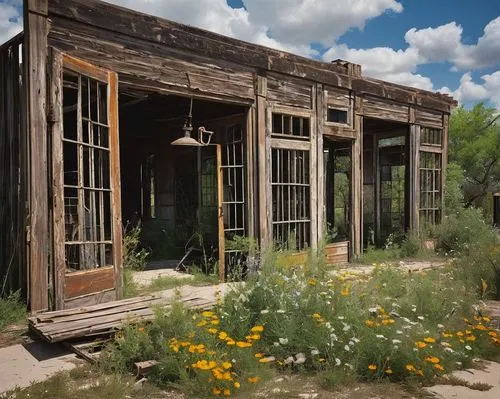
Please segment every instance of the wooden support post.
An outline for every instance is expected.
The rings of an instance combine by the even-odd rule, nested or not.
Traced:
[[[254,183],[255,169],[256,164],[254,154],[255,146],[254,148],[255,128],[255,118],[256,114],[254,105],[248,109],[246,115],[246,135],[245,139],[246,149],[246,176],[247,186],[246,199],[247,207],[246,211],[247,217],[247,236],[252,239],[255,238],[255,187]]]
[[[269,247],[270,241],[268,211],[267,195],[268,187],[268,177],[267,164],[268,166],[267,140],[266,111],[267,83],[267,78],[264,76],[257,76],[257,92],[256,96],[257,110],[257,124],[256,128],[257,140],[257,146],[256,150],[258,162],[258,194],[259,204],[258,208],[259,216],[259,221],[258,225],[260,230],[259,241],[261,252]]]
[[[62,107],[62,91],[63,87],[62,80],[62,57],[60,53],[52,49],[49,55],[50,66],[49,81],[49,104],[51,119],[49,129],[51,133],[52,169],[52,226],[53,230],[52,241],[52,246],[54,301],[56,310],[64,309],[64,283],[66,265],[65,262],[65,249],[64,245],[65,239],[64,204],[63,158],[63,145],[62,138],[63,134]]]
[[[220,144],[216,144],[217,187],[218,213],[218,240],[219,262],[219,281],[224,283],[225,277],[225,240],[224,217],[223,209],[224,193],[223,179],[222,158],[222,147]]]
[[[363,222],[362,218],[363,212],[363,150],[363,128],[362,101],[362,97],[355,97],[354,125],[356,132],[356,139],[352,142],[351,161],[351,247],[350,249],[351,257],[358,258],[362,253],[363,240],[362,236]]]
[[[420,133],[420,125],[411,124],[410,127],[409,151],[410,157],[410,178],[409,207],[409,226],[411,231],[417,234],[419,233],[419,155]]]
[[[324,174],[320,170],[322,167],[323,158],[319,151],[318,142],[316,108],[317,95],[316,86],[312,86],[312,109],[313,111],[310,118],[310,173],[310,196],[311,238],[311,246],[313,250],[316,250],[318,246],[319,229],[322,227],[319,223],[319,211],[322,207],[321,202],[318,198],[318,191],[320,185],[319,176]]]
[[[320,84],[316,84],[316,124],[317,146],[317,216],[317,237],[318,243],[322,243],[325,237],[324,238],[327,227],[326,218],[325,179],[323,143],[323,133],[325,121],[325,111],[323,86]]]
[[[446,171],[448,163],[448,141],[449,119],[449,114],[444,114],[443,117],[442,143],[442,160],[441,183],[440,191],[441,197],[441,212],[440,214],[441,220],[437,222],[441,222],[443,220],[444,208],[445,208],[444,193],[444,189],[446,181]]]
[[[48,25],[47,20],[48,0],[24,0],[24,9],[25,53],[23,57],[25,63],[27,87],[27,128],[30,146],[30,167],[29,188],[30,194],[29,207],[30,217],[28,234],[29,246],[29,275],[28,292],[30,308],[32,312],[48,310],[48,272],[49,250],[49,224],[48,217],[49,207],[48,203],[47,124],[46,110],[47,90],[46,86],[47,66],[47,43]]]

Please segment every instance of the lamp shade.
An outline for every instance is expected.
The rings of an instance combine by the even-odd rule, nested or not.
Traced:
[[[179,146],[203,146],[198,141],[193,138],[189,136],[185,136],[180,138],[179,138],[170,143],[172,144],[170,145]]]

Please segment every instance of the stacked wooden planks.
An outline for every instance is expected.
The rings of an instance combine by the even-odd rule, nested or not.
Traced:
[[[153,295],[137,297],[84,307],[50,312],[39,314],[29,318],[29,328],[51,343],[86,337],[108,335],[121,328],[124,324],[150,320],[154,317],[154,307],[169,308],[174,300],[182,302],[185,307],[191,309],[209,309],[217,303],[216,291],[224,291],[227,287],[227,283],[216,286],[199,287],[187,286],[183,287],[179,290],[166,290]]]

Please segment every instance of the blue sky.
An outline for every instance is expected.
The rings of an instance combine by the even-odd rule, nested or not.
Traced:
[[[500,0],[258,0],[107,0],[113,3],[245,40],[326,61],[338,58],[361,64],[365,75],[425,89],[448,93],[467,106],[483,100],[500,110]],[[21,29],[22,0],[0,0],[0,43]]]

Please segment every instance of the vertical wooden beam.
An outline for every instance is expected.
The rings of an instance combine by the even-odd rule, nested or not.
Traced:
[[[223,208],[224,194],[223,178],[222,159],[222,147],[220,144],[216,144],[216,153],[217,187],[217,197],[218,205],[217,209],[218,215],[218,239],[219,267],[219,281],[224,283],[225,277],[225,243],[224,220]]]
[[[440,217],[442,222],[445,208],[444,189],[446,181],[446,171],[448,163],[448,141],[449,119],[449,114],[443,114],[443,119],[442,142],[442,160],[441,183],[441,213]]]
[[[254,126],[256,112],[254,105],[247,110],[246,119],[246,134],[245,138],[246,152],[246,179],[247,185],[246,199],[247,229],[246,235],[253,239],[255,236],[255,218],[254,209],[255,211],[254,203],[255,199],[254,190],[255,163],[254,162]]]
[[[311,145],[310,152],[310,204],[311,230],[311,246],[314,251],[318,246],[318,238],[320,225],[319,221],[320,201],[318,198],[318,191],[320,184],[319,179],[319,175],[323,175],[319,170],[322,166],[322,154],[319,153],[318,145],[317,122],[317,106],[316,108],[317,97],[316,86],[312,85],[312,111],[310,125],[310,141]]]
[[[323,86],[320,84],[316,84],[316,124],[317,146],[317,206],[317,237],[318,243],[322,243],[325,237],[324,237],[327,226],[326,221],[325,181],[323,142],[323,131],[325,119],[325,107]]]
[[[110,140],[111,183],[112,195],[112,207],[113,261],[115,273],[114,279],[115,281],[115,287],[118,299],[122,297],[123,291],[123,269],[122,246],[122,224],[121,201],[120,148],[118,118],[118,75],[113,72],[108,72],[108,102],[109,106],[108,115],[108,120]]]
[[[62,75],[62,55],[52,48],[49,54],[49,63],[50,67],[49,80],[49,105],[51,120],[49,130],[51,130],[52,158],[52,226],[53,230],[52,241],[53,277],[54,299],[56,310],[64,309],[64,295],[65,259],[65,233],[64,210],[64,199],[63,154],[63,145],[62,141],[63,133],[62,104],[62,92],[63,88]]]
[[[30,202],[30,217],[28,234],[29,246],[29,277],[28,290],[30,308],[33,313],[48,309],[48,269],[49,247],[48,205],[47,124],[46,112],[47,90],[46,86],[47,42],[48,25],[47,18],[48,0],[25,0],[24,9],[25,53],[23,57],[26,69],[27,91],[27,114],[28,120],[27,127],[30,144]]]
[[[410,230],[419,235],[419,214],[420,192],[420,175],[419,171],[420,159],[420,153],[419,149],[420,145],[420,126],[413,123],[410,127],[410,138],[409,142],[410,146],[410,193],[409,197],[410,205],[409,209],[410,213],[409,217],[410,219]]]
[[[256,113],[257,121],[256,125],[257,145],[256,152],[258,163],[258,185],[257,189],[258,193],[259,231],[259,243],[262,251],[269,247],[270,241],[268,211],[267,195],[268,185],[268,157],[271,155],[266,151],[267,147],[266,105],[267,89],[267,78],[264,76],[257,76],[256,101],[257,106]]]
[[[363,222],[362,218],[363,214],[363,128],[362,101],[361,97],[355,96],[354,125],[356,131],[356,139],[352,142],[351,157],[351,243],[350,252],[352,257],[357,258],[362,254],[363,240],[362,236]]]

